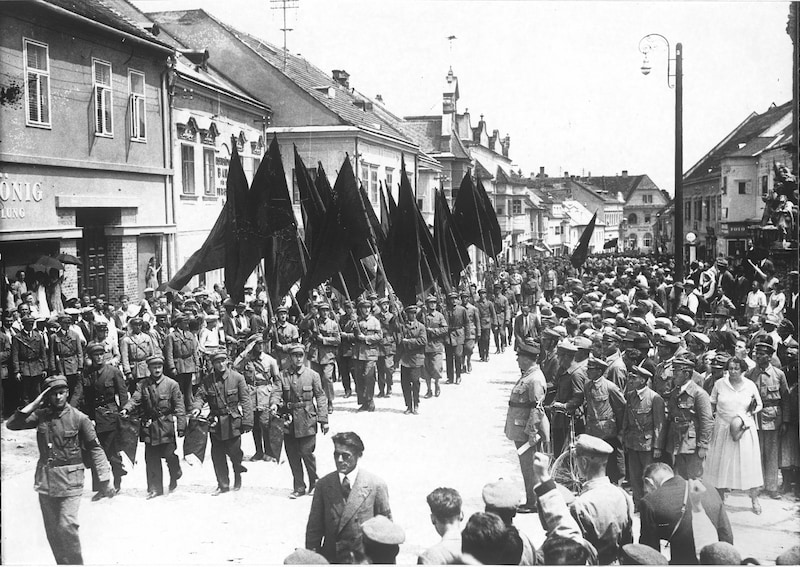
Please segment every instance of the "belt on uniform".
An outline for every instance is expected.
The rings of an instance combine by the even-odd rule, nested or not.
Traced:
[[[780,406],[781,404],[781,400],[768,400],[763,402],[763,407],[773,407]]]
[[[531,409],[536,407],[538,405],[534,402],[517,402],[509,401],[508,405],[512,408],[524,408]]]
[[[290,409],[294,409],[306,407],[307,404],[311,404],[312,402],[310,401],[308,402],[288,402],[287,404],[287,408]]]
[[[260,386],[269,385],[269,381],[267,380],[255,380],[254,382],[255,386]]]
[[[680,416],[676,416],[669,420],[675,423],[682,423],[680,424],[687,423],[691,423],[692,420],[688,420],[682,419]]]

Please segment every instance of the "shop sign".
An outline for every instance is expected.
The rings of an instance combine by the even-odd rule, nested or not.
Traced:
[[[40,203],[43,197],[42,182],[18,181],[9,180],[8,174],[4,173],[0,173],[0,219],[24,219],[26,215],[25,203]]]
[[[230,161],[230,158],[217,156],[215,159],[216,173],[216,187],[218,195],[224,195],[226,191],[227,178]]]

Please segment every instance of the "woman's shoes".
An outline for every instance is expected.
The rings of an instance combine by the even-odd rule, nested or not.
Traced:
[[[758,500],[753,498],[752,503],[752,509],[754,514],[759,515],[762,513],[762,509],[760,504]]]

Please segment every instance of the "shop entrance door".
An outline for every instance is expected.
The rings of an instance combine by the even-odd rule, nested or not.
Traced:
[[[111,211],[103,209],[78,209],[76,216],[76,225],[83,227],[83,238],[79,241],[78,253],[83,265],[79,267],[79,295],[98,295],[103,294],[108,295],[107,274],[107,238],[105,234],[105,226],[111,223]]]

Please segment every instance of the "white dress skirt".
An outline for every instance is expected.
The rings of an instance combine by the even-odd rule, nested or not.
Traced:
[[[757,425],[752,415],[746,413],[753,397],[757,399],[757,411],[761,409],[762,405],[758,389],[752,381],[745,379],[735,389],[731,384],[726,375],[715,383],[710,400],[717,405],[713,431],[705,464],[703,479],[717,488],[745,490],[762,486],[763,482],[759,442],[757,432]],[[748,428],[737,443],[730,434],[730,423],[737,415],[742,416]]]

